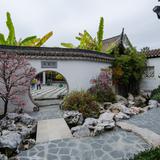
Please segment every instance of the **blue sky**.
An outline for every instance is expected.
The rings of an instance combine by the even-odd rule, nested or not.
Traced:
[[[127,34],[133,45],[139,49],[148,46],[153,49],[154,48],[160,48],[160,20],[158,20],[155,14],[152,10],[155,5],[158,5],[158,0],[92,0],[0,0],[0,32],[7,34],[7,30],[5,25],[6,17],[6,13],[8,10],[11,14],[16,30],[16,34],[18,38],[25,37],[31,35],[36,35],[41,36],[50,31],[54,31],[54,36],[44,45],[49,47],[60,46],[60,42],[71,42],[77,45],[77,42],[74,38],[77,34],[85,29],[90,32],[92,36],[95,36],[97,31],[100,16],[103,16],[105,21],[104,38],[109,38],[116,35],[120,34],[123,27],[124,27]]]

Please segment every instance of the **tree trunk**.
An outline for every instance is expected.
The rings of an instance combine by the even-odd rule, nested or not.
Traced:
[[[4,114],[3,115],[5,116],[7,112],[8,108],[8,101],[9,100],[5,101],[4,106]]]

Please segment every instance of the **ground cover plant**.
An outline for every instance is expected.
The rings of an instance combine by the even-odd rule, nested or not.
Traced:
[[[129,160],[160,160],[160,149],[158,146],[157,148],[148,150],[142,152],[137,155],[135,155],[135,157]]]
[[[160,102],[160,86],[157,87],[159,88],[154,89],[151,93],[151,99],[152,99],[156,100]]]

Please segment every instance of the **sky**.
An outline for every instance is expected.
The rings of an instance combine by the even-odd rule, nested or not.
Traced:
[[[28,36],[35,35],[40,37],[52,30],[54,34],[48,41],[45,45],[47,47],[61,47],[60,42],[70,42],[76,45],[79,43],[75,38],[79,32],[86,30],[95,38],[98,27],[100,17],[104,17],[104,39],[106,39],[120,34],[124,26],[125,32],[128,36],[132,44],[139,50],[144,47],[148,46],[152,49],[160,48],[160,21],[157,17],[155,13],[152,11],[155,5],[160,5],[157,0],[0,0],[0,32],[5,33],[6,36],[8,33],[5,23],[6,19],[6,13],[8,10],[11,14],[12,19],[15,27],[17,39],[24,38]]]

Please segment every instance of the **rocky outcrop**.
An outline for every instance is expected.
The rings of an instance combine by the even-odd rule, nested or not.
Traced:
[[[68,125],[74,126],[79,125],[81,125],[83,122],[83,118],[82,113],[81,113],[77,111],[65,111],[63,116]]]
[[[12,156],[12,152],[14,153],[18,153],[22,148],[23,141],[27,138],[28,139],[29,139],[31,135],[36,133],[36,131],[37,121],[33,118],[27,114],[26,113],[22,114],[12,113],[8,113],[4,118],[0,120],[1,131],[0,142],[0,150],[3,150],[4,152],[4,153],[9,150],[9,151]]]
[[[0,160],[8,160],[8,159],[5,155],[0,153]]]
[[[84,126],[78,126],[71,128],[71,131],[73,135],[73,136],[78,138],[81,137],[86,137],[91,136],[91,133],[88,127]]]
[[[127,105],[128,103],[127,99],[122,96],[118,95],[116,95],[116,100],[119,104],[120,103],[124,105]]]
[[[114,116],[115,121],[121,121],[119,120],[129,119],[130,117],[130,116],[122,112],[120,112]]]

